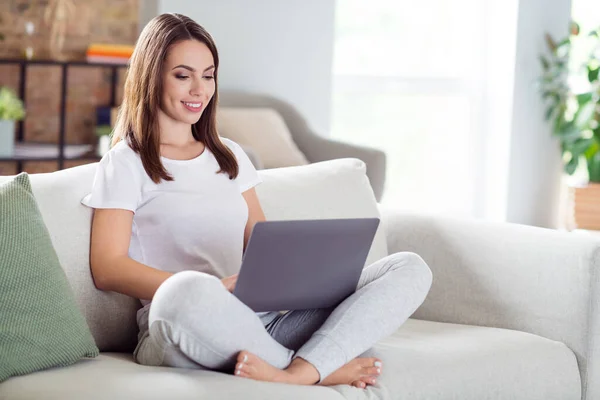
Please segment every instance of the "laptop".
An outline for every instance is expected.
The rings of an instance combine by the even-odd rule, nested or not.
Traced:
[[[302,309],[325,308],[336,306],[356,290],[360,276],[380,221],[379,218],[352,218],[346,219],[264,221],[255,223],[243,257],[239,275],[233,294],[255,312],[298,310]]]

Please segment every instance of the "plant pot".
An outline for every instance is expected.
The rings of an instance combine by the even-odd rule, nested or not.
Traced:
[[[589,183],[585,186],[581,187],[570,187],[571,199],[573,206],[573,215],[575,227],[577,229],[594,230],[600,230],[600,183]]]
[[[14,153],[15,125],[15,121],[11,120],[0,120],[0,158],[5,157],[12,157]]]

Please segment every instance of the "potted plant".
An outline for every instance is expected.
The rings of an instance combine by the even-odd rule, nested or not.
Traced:
[[[585,35],[581,34],[579,25],[572,22],[569,36],[556,42],[550,35],[546,35],[546,42],[550,55],[540,55],[543,73],[539,81],[542,97],[547,103],[545,118],[551,122],[552,133],[559,141],[563,155],[564,171],[571,176],[578,174],[584,180],[574,184],[569,187],[575,227],[582,229],[600,230],[600,82],[599,78],[600,68],[600,28],[592,31]]]
[[[4,87],[0,89],[0,157],[12,157],[14,150],[14,144],[15,122],[24,118],[25,112],[22,101],[17,97],[13,91]]]

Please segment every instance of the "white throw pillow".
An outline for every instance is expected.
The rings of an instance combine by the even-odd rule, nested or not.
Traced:
[[[239,144],[251,148],[256,154],[265,168],[273,168],[305,165],[310,163],[293,141],[291,134],[282,116],[275,109],[267,108],[219,107],[217,113],[217,123],[219,134],[234,141]]]
[[[264,182],[255,188],[267,220],[296,220],[346,218],[367,218],[374,217],[381,218],[374,194],[366,173],[366,165],[363,161],[353,158],[345,158],[314,163],[309,165],[265,170],[258,171]],[[367,259],[365,266],[388,255],[386,239],[382,224],[380,223]]]

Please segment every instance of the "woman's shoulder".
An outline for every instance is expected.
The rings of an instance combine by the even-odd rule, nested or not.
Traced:
[[[138,153],[133,150],[125,140],[122,140],[117,143],[107,152],[111,157],[130,161],[134,161],[140,158]]]
[[[125,140],[121,140],[112,147],[102,158],[102,162],[106,164],[112,164],[116,166],[121,166],[129,168],[134,168],[143,166],[139,154],[134,151],[127,143]]]

